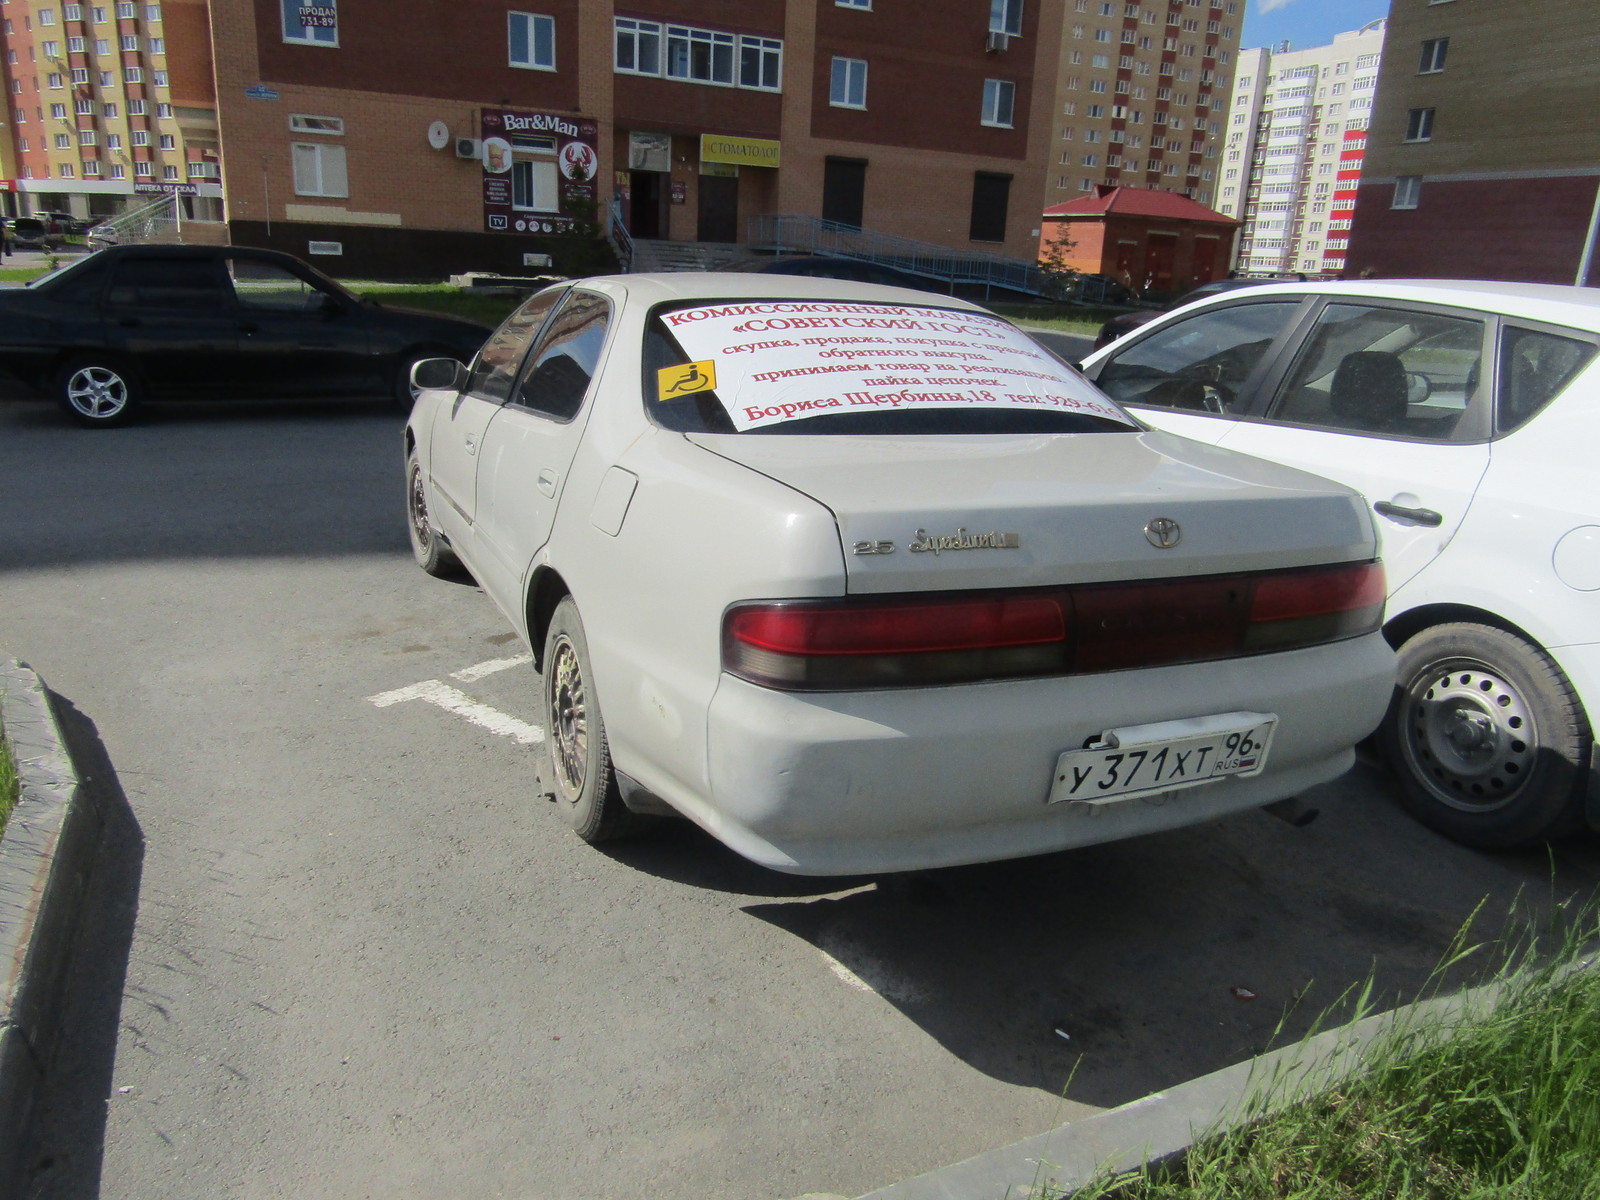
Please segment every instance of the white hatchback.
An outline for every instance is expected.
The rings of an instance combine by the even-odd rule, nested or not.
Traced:
[[[536,654],[546,731],[541,788],[584,839],[628,833],[654,812],[677,811],[750,859],[781,870],[821,875],[918,868],[1015,857],[1166,829],[1277,801],[1341,773],[1382,715],[1393,682],[1393,655],[1377,630],[1384,588],[1370,515],[1354,493],[1327,480],[1146,429],[1007,323],[956,299],[837,280],[690,273],[590,279],[535,294],[502,325],[467,372],[446,361],[417,367],[420,396],[406,429],[410,531],[418,563],[435,574],[463,562]]]
[[[1589,288],[1457,281],[1352,282],[1257,287],[1183,308],[1090,356],[1083,371],[1107,392],[1161,429],[1324,474],[1363,492],[1376,515],[1390,592],[1384,627],[1400,658],[1399,683],[1381,736],[1410,808],[1427,824],[1464,843],[1494,847],[1525,845],[1600,820],[1600,786],[1592,722],[1600,694],[1600,491],[1591,454],[1600,437],[1600,294]]]

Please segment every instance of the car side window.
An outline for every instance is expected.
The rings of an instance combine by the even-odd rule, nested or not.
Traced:
[[[1435,441],[1474,440],[1478,423],[1464,420],[1479,390],[1485,326],[1481,320],[1396,308],[1347,303],[1328,305],[1319,317],[1267,414],[1269,420],[1329,429]]]
[[[1499,380],[1496,426],[1497,433],[1507,433],[1523,424],[1566,386],[1568,382],[1592,360],[1596,353],[1596,346],[1590,342],[1548,332],[1507,325],[1502,330],[1499,357]]]
[[[1299,308],[1299,300],[1289,299],[1230,305],[1200,313],[1162,329],[1108,358],[1095,380],[1099,387],[1120,402],[1225,414],[1242,408],[1247,399],[1240,396],[1243,386]]]
[[[129,258],[119,264],[107,298],[108,303],[116,306],[216,310],[224,304],[224,296],[214,263],[211,259],[193,258],[141,258]]]
[[[530,358],[510,402],[565,422],[577,416],[600,359],[610,319],[610,306],[603,296],[574,289],[546,328]]]
[[[527,350],[557,302],[566,294],[566,289],[558,288],[539,293],[528,299],[503,322],[478,353],[466,389],[469,394],[492,402],[503,403],[510,398],[513,387]]]
[[[237,302],[247,309],[284,313],[308,313],[323,310],[330,298],[327,293],[277,264],[244,257],[231,257],[225,260]]]

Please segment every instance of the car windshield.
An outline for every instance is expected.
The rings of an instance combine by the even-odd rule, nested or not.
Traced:
[[[1102,393],[1003,319],[963,310],[867,302],[761,300],[697,302],[656,311],[645,338],[643,387],[647,412],[658,425],[683,432],[841,434],[945,434],[1133,431],[1142,427]]]

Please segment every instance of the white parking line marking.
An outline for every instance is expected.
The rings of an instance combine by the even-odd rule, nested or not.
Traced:
[[[531,663],[533,659],[532,654],[524,654],[513,657],[486,661],[450,674],[451,678],[464,682],[472,682],[498,672]]]
[[[438,706],[498,735],[510,737],[523,745],[543,742],[545,734],[543,730],[475,700],[456,689],[437,680],[428,680],[399,689],[368,697],[369,701],[380,708],[407,701],[419,700]]]

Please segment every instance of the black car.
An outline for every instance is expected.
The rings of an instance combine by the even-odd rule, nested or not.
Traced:
[[[1094,346],[1097,350],[1164,314],[1186,304],[1226,291],[1282,281],[1274,279],[1231,278],[1212,281],[1195,288],[1161,308],[1140,310],[1121,314],[1106,321],[1099,330]]]
[[[423,358],[450,357],[468,363],[492,330],[488,326],[456,317],[392,308],[359,298],[291,255],[241,246],[111,246],[21,288],[0,290],[0,365],[31,388],[57,400],[74,419],[88,426],[111,426],[127,420],[144,398],[287,398],[370,395],[387,398],[408,409],[412,401],[410,366]]]

